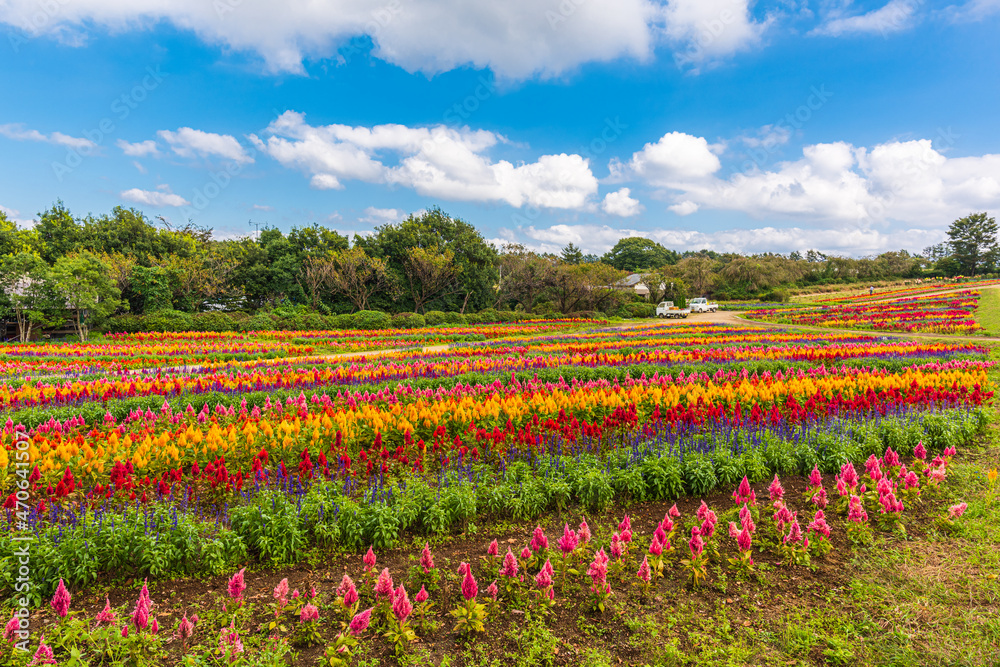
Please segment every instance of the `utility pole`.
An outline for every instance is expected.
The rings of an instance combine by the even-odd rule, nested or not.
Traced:
[[[250,220],[248,224],[251,227],[255,228],[255,234],[254,239],[257,240],[259,239],[259,232],[261,224],[263,224],[266,226],[267,222],[263,223],[257,222]]]

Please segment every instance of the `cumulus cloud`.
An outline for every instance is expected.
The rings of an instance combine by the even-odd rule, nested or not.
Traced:
[[[127,201],[159,208],[160,207],[177,207],[186,206],[191,203],[179,195],[173,194],[167,186],[162,185],[156,190],[152,191],[133,188],[120,193],[121,198]]]
[[[122,150],[125,155],[133,157],[145,157],[150,156],[154,157],[159,155],[159,151],[155,140],[148,140],[132,143],[120,139],[116,141],[116,145]]]
[[[844,16],[839,12],[832,13],[823,22],[809,34],[838,37],[846,35],[863,34],[878,34],[885,35],[907,29],[913,25],[917,7],[921,4],[921,0],[891,0],[889,3],[878,9],[860,15]]]
[[[761,22],[755,21],[751,13],[752,0],[668,0],[662,11],[663,23],[663,32],[671,43],[675,45],[675,62],[682,68],[697,71],[704,64],[733,53],[750,49],[759,44],[765,31],[774,20],[770,17]]]
[[[608,193],[605,197],[601,205],[602,210],[606,213],[621,217],[631,217],[637,215],[641,212],[642,208],[639,201],[631,197],[629,188],[622,188],[615,192]]]
[[[515,207],[527,205],[549,208],[581,209],[597,191],[597,182],[586,159],[576,154],[543,155],[534,162],[516,165],[506,160],[492,161],[485,153],[504,138],[489,131],[451,128],[441,125],[425,128],[413,128],[399,124],[362,127],[340,125],[312,126],[305,122],[303,114],[287,111],[269,125],[264,139],[252,134],[251,140],[257,148],[287,167],[299,169],[309,177],[312,186],[319,189],[341,189],[345,180],[354,180],[411,188],[422,195],[444,199],[485,202],[500,201]]]
[[[176,155],[187,158],[204,157],[217,157],[241,164],[254,162],[253,158],[240,144],[233,136],[216,134],[186,127],[182,127],[175,131],[162,130],[157,133],[159,137],[165,141]]]
[[[359,218],[359,222],[367,223],[377,225],[400,222],[407,217],[406,213],[400,209],[390,208],[385,209],[368,206],[363,213],[363,217]]]
[[[97,145],[89,139],[70,136],[57,131],[47,135],[34,129],[28,129],[19,123],[0,125],[0,135],[16,141],[36,141],[65,146],[72,149],[85,151],[96,149]]]
[[[647,143],[643,149],[633,154],[631,161],[625,167],[624,172],[619,168],[619,172],[625,175],[631,174],[652,184],[665,187],[673,187],[679,184],[705,179],[721,169],[721,162],[711,149],[706,139],[675,131],[665,134],[655,143]]]

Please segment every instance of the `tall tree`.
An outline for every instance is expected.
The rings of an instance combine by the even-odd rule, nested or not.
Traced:
[[[654,269],[663,265],[676,263],[679,258],[678,254],[649,239],[638,237],[623,238],[604,256],[603,261],[617,269],[632,272],[641,270]]]
[[[570,243],[562,250],[561,259],[563,263],[576,265],[582,263],[584,259],[584,254],[581,249],[576,246],[572,243]]]
[[[427,248],[416,247],[410,252],[405,261],[404,268],[410,295],[414,302],[414,312],[424,312],[424,305],[429,301],[440,296],[446,292],[460,289],[458,281],[463,269],[456,262],[454,252],[450,249],[442,251],[435,247]]]
[[[497,292],[498,303],[512,300],[521,303],[527,312],[531,312],[542,294],[555,284],[556,263],[550,258],[541,256],[519,244],[507,244],[503,248],[500,258],[500,273]]]
[[[331,262],[329,284],[333,290],[342,294],[359,310],[366,310],[372,295],[381,292],[391,296],[398,294],[398,288],[393,276],[389,273],[385,259],[370,256],[360,247],[333,252],[330,258]]]
[[[0,305],[13,314],[17,324],[20,343],[29,341],[35,327],[55,326],[63,322],[59,315],[58,302],[54,297],[49,279],[49,267],[38,256],[23,252],[15,255],[8,255],[0,260]]]
[[[997,238],[998,227],[994,217],[990,217],[984,212],[971,214],[952,223],[948,231],[949,242],[954,257],[961,267],[963,274],[974,276],[979,272],[988,271],[996,264],[1000,251]]]
[[[53,267],[51,275],[55,291],[64,302],[68,318],[72,321],[82,342],[87,340],[91,326],[100,323],[106,316],[113,314],[120,305],[120,292],[105,270],[98,258],[86,250],[78,254],[65,256],[59,259]]]

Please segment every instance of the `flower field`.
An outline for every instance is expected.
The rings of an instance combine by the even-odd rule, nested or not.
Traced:
[[[852,305],[804,306],[779,309],[765,308],[745,312],[748,319],[778,323],[837,328],[918,333],[972,334],[983,330],[974,318],[980,295],[979,291],[967,290],[960,292],[936,296],[913,297],[891,301]]]
[[[962,342],[928,344],[859,334],[692,322],[615,327],[552,321],[423,331],[120,335],[96,344],[0,346],[5,378],[0,385],[0,479],[7,529],[0,538],[0,588],[16,610],[6,632],[11,664],[78,658],[92,664],[345,664],[410,660],[423,637],[481,638],[518,614],[544,622],[579,608],[599,621],[625,601],[646,606],[681,580],[693,592],[727,577],[753,578],[758,560],[794,569],[836,562],[831,550],[872,543],[877,535],[905,530],[912,516],[952,529],[965,508],[943,509],[953,457],[983,433],[993,397],[988,349]],[[200,617],[163,595],[159,586],[178,577],[223,578],[225,593],[200,599]],[[329,578],[266,575],[308,560],[318,567],[333,560],[344,567]],[[110,582],[137,582],[134,598],[96,601],[87,592]],[[479,530],[515,525],[531,525],[530,541],[478,539]],[[30,612],[31,652],[19,652],[19,598]],[[409,542],[424,548],[419,563],[409,563],[394,550]],[[441,546],[454,568],[437,567],[428,543]],[[577,517],[548,530],[538,522],[553,513]],[[643,516],[635,525],[619,510],[624,503]],[[660,508],[655,522],[641,508]]]
[[[927,283],[900,288],[876,291],[872,295],[866,290],[849,296],[839,295],[817,299],[818,303],[831,303],[840,304],[863,303],[919,296],[947,290],[973,290],[983,287],[992,286],[1000,284],[1000,280],[994,279],[984,279],[980,280],[964,280],[960,282],[949,282]]]

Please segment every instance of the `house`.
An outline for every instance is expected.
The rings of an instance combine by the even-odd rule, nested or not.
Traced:
[[[621,291],[628,291],[647,299],[649,298],[650,292],[649,288],[643,281],[643,274],[635,273],[630,274],[614,285],[614,288]],[[661,282],[660,291],[665,289],[666,285]]]

